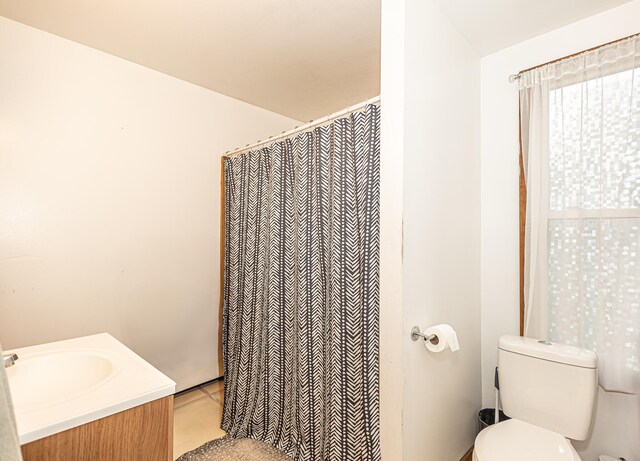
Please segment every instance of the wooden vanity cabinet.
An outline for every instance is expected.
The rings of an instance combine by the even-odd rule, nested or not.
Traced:
[[[24,461],[169,461],[173,461],[173,396],[168,396],[62,432],[26,444],[21,447]]]

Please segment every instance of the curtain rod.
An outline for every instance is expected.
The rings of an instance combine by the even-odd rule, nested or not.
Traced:
[[[335,119],[359,110],[370,104],[376,104],[380,102],[380,96],[376,96],[349,107],[316,120],[312,120],[308,123],[304,125],[298,126],[291,130],[287,131],[283,131],[280,135],[272,136],[265,140],[260,140],[253,144],[248,144],[243,147],[239,147],[233,150],[225,152],[222,157],[234,157],[248,150],[252,150],[261,145],[274,142],[278,140],[309,129]]]
[[[509,77],[509,82],[512,83],[520,79],[522,74],[541,67],[561,61],[575,57],[584,53],[587,53],[603,47],[617,43],[640,35],[639,32],[631,35],[589,48],[566,56],[549,61],[545,63],[528,68],[520,71],[516,74],[511,74]]]

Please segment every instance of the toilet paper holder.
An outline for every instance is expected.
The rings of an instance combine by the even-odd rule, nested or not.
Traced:
[[[423,338],[425,342],[426,341],[430,341],[434,344],[438,344],[439,340],[437,335],[433,334],[429,335],[427,335],[421,332],[421,330],[418,326],[414,326],[411,330],[411,339],[416,342],[419,338]]]

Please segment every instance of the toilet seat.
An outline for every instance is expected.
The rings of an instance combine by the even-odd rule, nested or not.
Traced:
[[[474,461],[581,461],[579,456],[569,441],[562,435],[517,419],[512,419],[493,425],[483,430],[476,438],[473,457]]]

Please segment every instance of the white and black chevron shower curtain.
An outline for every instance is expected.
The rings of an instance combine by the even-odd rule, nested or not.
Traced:
[[[231,437],[249,437],[265,441],[300,461],[356,461],[380,459],[379,438],[378,334],[379,311],[379,108],[370,104],[364,110],[265,148],[224,160],[226,235],[224,278],[224,326],[225,396],[222,425]]]

